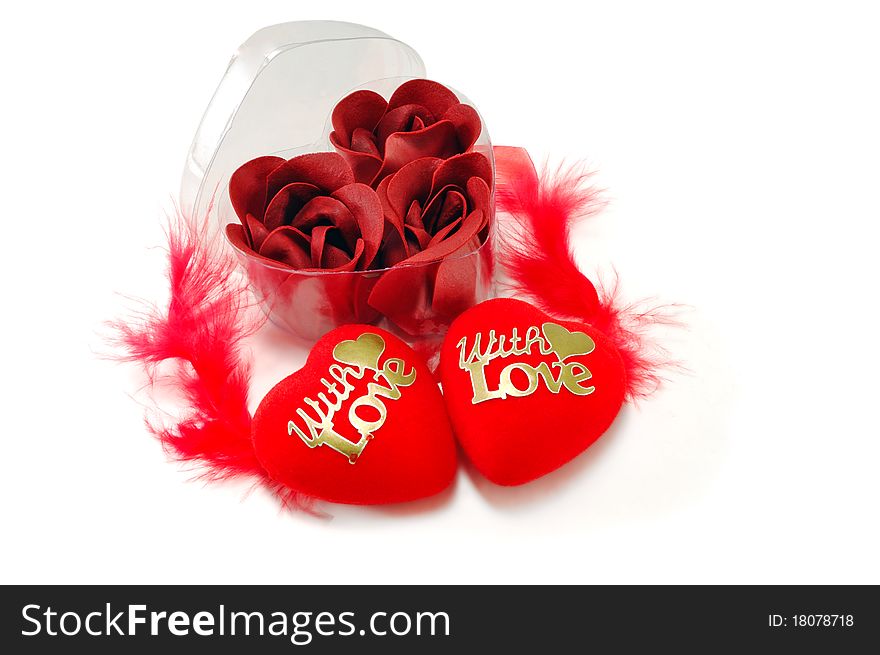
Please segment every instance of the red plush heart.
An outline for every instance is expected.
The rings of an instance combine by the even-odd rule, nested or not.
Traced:
[[[554,319],[525,302],[506,298],[486,301],[464,312],[453,322],[443,344],[439,369],[447,410],[457,438],[475,467],[488,479],[500,485],[521,485],[558,468],[590,446],[610,425],[621,408],[625,391],[625,372],[618,351],[600,332],[585,324]]]
[[[365,325],[347,325],[329,332],[315,344],[304,367],[277,384],[263,399],[253,419],[253,445],[258,459],[273,480],[308,496],[332,502],[351,504],[379,504],[408,501],[438,493],[449,485],[456,471],[456,447],[442,397],[434,377],[421,359],[402,340],[384,330]]]

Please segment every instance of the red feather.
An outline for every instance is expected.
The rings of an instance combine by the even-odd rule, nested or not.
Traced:
[[[502,259],[515,291],[528,297],[545,312],[566,319],[580,320],[594,326],[611,339],[620,352],[627,374],[627,395],[630,400],[650,395],[663,381],[662,371],[672,365],[664,351],[650,341],[647,333],[651,325],[675,323],[665,307],[641,308],[644,303],[625,305],[619,301],[617,279],[610,288],[597,287],[576,265],[571,242],[571,229],[577,219],[597,213],[605,204],[596,188],[589,184],[590,175],[578,166],[545,172],[539,177],[528,154],[520,148],[496,147],[497,188],[496,195],[499,210],[510,214],[515,220],[514,228],[502,234]]]
[[[214,251],[207,237],[207,220],[200,225],[179,215],[168,228],[168,275],[170,298],[166,309],[147,306],[133,320],[112,322],[122,353],[115,359],[142,363],[152,379],[159,365],[168,360],[177,360],[169,382],[181,391],[188,404],[184,415],[167,426],[148,419],[147,425],[174,459],[202,466],[201,477],[212,481],[247,476],[272,489],[288,507],[308,504],[291,490],[280,487],[269,478],[254,454],[251,438],[251,416],[247,406],[251,365],[241,354],[242,340],[262,325],[249,310],[249,298],[246,284],[236,273],[234,260]]]

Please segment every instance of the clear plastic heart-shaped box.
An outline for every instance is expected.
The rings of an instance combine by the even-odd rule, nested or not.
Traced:
[[[258,257],[226,241],[224,226],[238,221],[229,199],[228,182],[235,169],[258,156],[273,155],[289,158],[309,152],[331,151],[329,118],[335,103],[356,89],[371,89],[387,98],[405,80],[426,77],[422,60],[411,47],[377,30],[361,25],[329,21],[304,21],[271,26],[258,31],[236,51],[205,112],[187,157],[180,192],[181,210],[194,217],[208,217],[212,237],[236,254],[264,311],[275,324],[312,342],[330,330],[347,323],[373,323],[393,331],[412,343],[436,344],[459,312],[492,296],[494,216],[490,217],[490,235],[479,248],[441,260],[387,269],[342,272],[297,270]],[[370,293],[380,278],[393,270],[406,314],[388,317],[370,303]],[[434,303],[434,286],[439,275],[456,280],[456,303]],[[473,149],[484,154],[495,167],[486,123]],[[456,91],[461,102],[474,105]]]

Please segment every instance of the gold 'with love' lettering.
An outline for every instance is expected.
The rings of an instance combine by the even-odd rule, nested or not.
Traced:
[[[495,330],[490,330],[484,344],[483,333],[477,333],[468,352],[467,336],[462,338],[457,344],[459,351],[459,367],[469,374],[473,392],[472,404],[498,399],[527,396],[535,392],[542,380],[550,393],[559,394],[563,389],[575,395],[585,396],[595,392],[595,386],[585,386],[585,382],[593,377],[590,371],[581,361],[566,361],[572,357],[591,354],[595,348],[594,339],[582,332],[572,332],[557,323],[545,322],[540,327],[534,326],[527,328],[524,335],[520,335],[517,328],[513,328],[510,335],[497,335]],[[513,362],[502,368],[497,388],[490,390],[486,377],[486,366],[493,360],[532,354],[534,348],[542,355],[555,355],[556,360],[550,364],[542,362],[535,366],[522,362]],[[513,376],[516,371],[522,372],[525,383],[515,384]]]
[[[347,457],[350,463],[354,464],[376,432],[383,426],[387,418],[387,409],[383,400],[398,400],[401,396],[400,388],[412,385],[417,377],[415,367],[405,374],[406,363],[400,358],[388,358],[380,367],[379,360],[386,347],[384,340],[379,334],[364,333],[355,340],[348,340],[338,343],[333,350],[333,357],[337,362],[328,367],[328,375],[333,381],[321,378],[320,382],[325,386],[326,392],[317,393],[317,401],[306,397],[303,402],[315,413],[313,417],[303,408],[296,409],[296,413],[303,423],[305,431],[293,420],[288,421],[288,435],[297,434],[303,442],[311,448],[325,445]],[[348,422],[360,436],[359,441],[351,441],[335,429],[334,417],[351,395],[355,387],[351,380],[361,380],[368,372],[372,372],[372,381],[367,384],[367,393],[355,399],[350,405],[348,412]],[[377,418],[368,420],[358,413],[361,408],[369,408],[378,414]]]

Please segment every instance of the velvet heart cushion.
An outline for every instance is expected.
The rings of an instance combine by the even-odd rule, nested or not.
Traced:
[[[460,315],[452,324],[442,346],[439,370],[447,409],[455,434],[471,462],[490,481],[506,486],[526,483],[560,467],[594,443],[611,424],[622,406],[625,390],[624,366],[616,348],[599,332],[586,324],[557,320],[525,302],[508,298],[485,301]]]
[[[315,344],[304,367],[277,384],[260,403],[252,424],[253,447],[259,461],[273,481],[305,495],[332,502],[351,504],[380,504],[408,501],[436,494],[448,486],[454,477],[457,463],[456,448],[442,398],[434,377],[419,357],[403,341],[384,330],[365,325],[347,325],[329,332]]]

